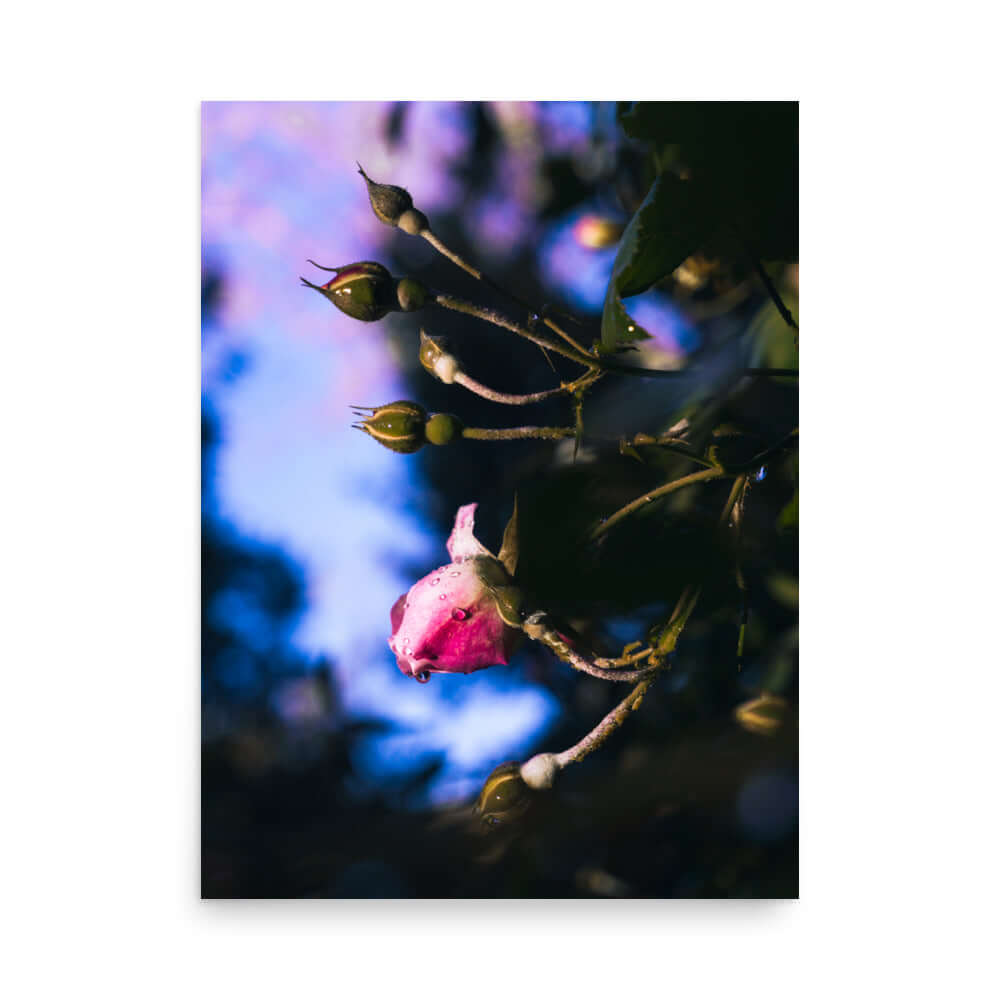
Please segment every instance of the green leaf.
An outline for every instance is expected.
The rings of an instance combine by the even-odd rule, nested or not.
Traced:
[[[613,277],[607,291],[601,325],[601,349],[608,352],[637,340],[650,339],[650,334],[628,314],[616,292]]]
[[[715,212],[737,236],[749,255],[770,260],[792,260],[798,257],[798,102],[639,102],[620,115],[621,126],[629,137],[648,143],[659,170],[668,164],[684,167]]]
[[[692,185],[671,174],[661,174],[654,183],[643,203],[625,230],[613,269],[617,293],[623,297],[639,294],[669,274],[697,249],[706,227],[706,215]]]
[[[710,225],[702,202],[691,185],[668,173],[659,176],[623,233],[614,264],[602,315],[602,347],[611,350],[635,340],[648,338],[649,334],[630,317],[620,299],[641,293],[672,272],[697,249]]]
[[[790,502],[780,512],[778,518],[778,526],[779,530],[785,532],[798,530],[799,518],[799,491],[797,487]]]
[[[518,558],[519,544],[517,495],[515,495],[513,512],[506,526],[498,558],[512,578],[515,574]]]

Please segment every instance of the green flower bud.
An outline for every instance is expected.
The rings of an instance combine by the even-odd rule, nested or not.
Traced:
[[[372,181],[358,163],[359,171],[366,183],[371,204],[376,217],[383,223],[401,228],[410,235],[416,235],[428,228],[428,221],[425,215],[414,208],[411,195],[403,188],[393,185],[380,184]]]
[[[395,282],[388,270],[377,262],[366,261],[340,267],[328,268],[315,265],[321,269],[335,272],[335,278],[325,284],[318,286],[301,277],[303,284],[320,292],[343,312],[352,318],[367,322],[378,320],[391,311],[398,311],[399,307],[395,289]]]
[[[406,454],[419,450],[426,442],[425,430],[428,416],[426,411],[418,404],[408,401],[399,401],[374,408],[354,407],[357,416],[368,415],[360,422],[352,425],[355,429],[360,429],[391,450]]]
[[[397,300],[401,309],[406,312],[418,310],[425,305],[428,297],[428,291],[425,286],[415,279],[407,277],[399,280],[396,287]]]
[[[519,762],[511,761],[500,765],[491,772],[484,785],[477,802],[476,810],[485,822],[490,825],[497,825],[515,820],[526,811],[531,801],[531,791],[521,776]]]
[[[430,417],[425,426],[425,436],[428,441],[436,445],[445,445],[451,442],[456,436],[460,436],[463,428],[462,422],[454,415],[443,413],[438,413]]]
[[[444,338],[429,336],[425,331],[421,329],[419,358],[421,365],[433,376],[446,384],[452,384],[461,369],[458,360],[446,350]]]

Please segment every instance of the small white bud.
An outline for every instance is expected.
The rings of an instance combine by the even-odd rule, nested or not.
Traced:
[[[460,369],[457,359],[453,355],[447,354],[441,354],[435,360],[433,364],[433,373],[443,384],[452,384]]]
[[[556,754],[542,753],[533,757],[522,765],[520,771],[521,778],[530,788],[538,790],[551,788],[561,767]]]

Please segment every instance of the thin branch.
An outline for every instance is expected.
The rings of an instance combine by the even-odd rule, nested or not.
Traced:
[[[571,348],[533,332],[526,327],[516,323],[498,312],[443,293],[437,293],[432,300],[441,307],[475,317],[512,332],[534,343],[543,349],[552,351],[589,368],[594,369],[602,367],[602,363],[579,348]]]
[[[721,478],[731,474],[718,467],[707,468],[664,484],[634,500],[597,525],[591,533],[590,540],[595,541],[618,523],[636,510],[676,490],[695,483]]]
[[[458,254],[448,248],[428,227],[419,233],[432,247],[460,268],[517,304],[532,316],[537,314],[528,304],[500,285],[479,269],[468,263]],[[583,354],[588,354],[585,348],[549,318],[544,317],[543,322],[575,350]]]
[[[577,743],[556,756],[557,766],[561,768],[570,763],[576,763],[604,744],[609,737],[620,727],[632,712],[638,709],[645,694],[655,679],[655,675],[642,679],[623,701],[604,717],[599,724]]]
[[[467,427],[462,430],[462,437],[477,440],[500,440],[541,439],[556,440],[575,436],[575,428],[565,427],[547,427],[523,426],[510,428],[473,428]]]
[[[783,301],[761,261],[755,257],[754,260],[754,266],[757,273],[760,277],[768,293],[782,317],[789,326],[798,332],[799,326],[792,316],[789,310]]]
[[[556,388],[525,394],[517,394],[505,393],[488,387],[472,378],[460,370],[454,377],[454,382],[481,397],[494,402],[509,405],[526,405],[538,402],[560,395],[566,395],[572,391],[569,387],[564,385]]]

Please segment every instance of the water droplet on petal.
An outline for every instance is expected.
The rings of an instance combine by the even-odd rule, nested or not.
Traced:
[[[465,620],[470,616],[466,610],[459,608],[454,608],[451,614],[452,618],[458,621],[463,621]]]
[[[421,671],[416,674],[412,676],[420,683],[427,683],[430,678],[430,673],[427,671]]]
[[[443,601],[448,599],[448,594],[446,593],[441,593],[439,596],[439,600]]]
[[[440,583],[440,579],[441,578],[437,577],[431,579],[430,584],[432,586],[436,586]]]
[[[459,571],[452,571],[449,575],[452,577],[459,577],[460,575]]]

